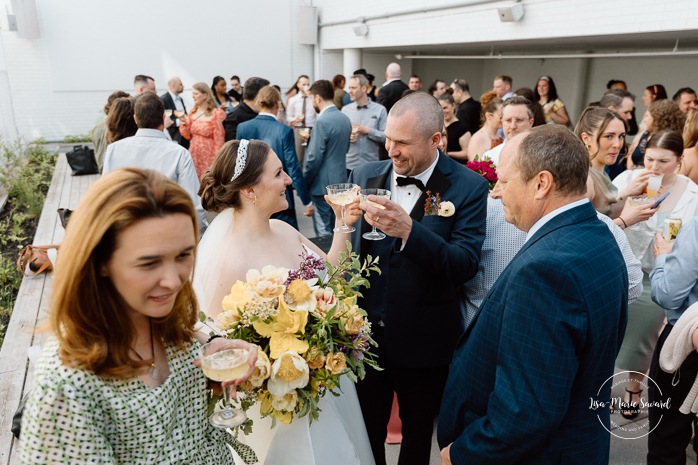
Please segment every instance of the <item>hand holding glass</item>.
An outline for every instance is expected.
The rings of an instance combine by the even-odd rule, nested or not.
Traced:
[[[308,128],[301,128],[299,132],[301,136],[303,139],[302,146],[307,146],[308,144],[308,140],[310,132],[310,129]]]
[[[650,198],[656,196],[661,186],[662,181],[663,177],[663,174],[651,174],[648,179],[647,190],[647,196]]]
[[[222,346],[217,342],[203,345],[200,349],[200,359],[202,371],[207,378],[219,382],[235,380],[245,375],[249,370],[249,363],[250,351],[229,346]],[[224,396],[224,409],[211,415],[208,419],[213,426],[221,428],[232,428],[240,425],[245,422],[246,418],[244,411],[232,408],[230,400],[230,386],[225,386],[223,390]]]
[[[334,184],[327,186],[327,190],[330,201],[335,204],[340,205],[341,209],[341,226],[334,228],[334,232],[340,232],[349,233],[355,231],[355,228],[348,226],[345,221],[345,206],[353,202],[359,194],[360,187],[358,185],[350,183],[341,183],[339,184]]]
[[[361,200],[365,202],[374,207],[381,209],[386,209],[383,206],[375,202],[368,200],[368,196],[371,195],[380,196],[390,200],[391,193],[389,190],[383,189],[372,189],[363,189],[360,194],[361,194]],[[374,224],[372,231],[363,234],[362,237],[369,240],[383,240],[386,236],[384,233],[377,231],[376,227]]]

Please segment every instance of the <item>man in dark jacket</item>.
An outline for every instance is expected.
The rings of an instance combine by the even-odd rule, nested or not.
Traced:
[[[237,128],[239,124],[253,119],[257,116],[258,111],[254,102],[260,89],[265,86],[269,85],[269,81],[263,78],[257,77],[250,77],[245,83],[243,94],[243,101],[229,113],[223,122],[225,133],[225,142],[237,139]]]

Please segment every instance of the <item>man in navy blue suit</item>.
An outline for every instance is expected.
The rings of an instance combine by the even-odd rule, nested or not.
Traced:
[[[293,130],[288,126],[278,121],[276,115],[281,103],[280,93],[274,88],[270,86],[263,86],[256,97],[256,104],[260,110],[259,114],[254,119],[241,123],[237,128],[237,136],[241,139],[257,139],[268,143],[282,163],[282,168],[292,179],[294,185],[286,187],[286,196],[288,203],[288,209],[274,214],[272,218],[280,219],[299,229],[296,214],[293,192],[294,187],[305,207],[304,216],[311,216],[314,211],[311,197],[303,176],[301,168],[296,155]]]
[[[389,113],[385,130],[386,146],[391,160],[365,163],[353,170],[349,179],[363,188],[384,188],[391,191],[390,200],[374,196],[368,198],[383,208],[362,203],[365,214],[353,237],[353,247],[363,255],[378,256],[381,274],[370,276],[370,288],[363,290],[364,296],[360,303],[367,311],[377,345],[376,353],[383,371],[368,370],[365,379],[358,383],[357,390],[376,465],[386,464],[384,445],[394,391],[398,398],[403,437],[398,465],[423,465],[429,462],[433,429],[454,348],[464,329],[464,322],[458,304],[462,284],[476,274],[485,233],[487,183],[482,177],[449,158],[438,149],[443,125],[443,113],[437,99],[425,93],[412,93],[398,101]],[[374,242],[362,238],[361,234],[368,231],[374,225],[389,237]]]
[[[443,464],[566,464],[608,464],[610,440],[608,407],[592,410],[590,399],[609,402],[611,384],[605,381],[614,374],[614,362],[624,334],[627,316],[628,274],[620,251],[608,227],[600,221],[585,194],[589,163],[584,144],[563,126],[545,125],[513,137],[504,148],[497,168],[499,180],[491,196],[502,199],[506,220],[527,233],[526,242],[492,287],[458,346],[451,367],[439,416],[438,438]]]

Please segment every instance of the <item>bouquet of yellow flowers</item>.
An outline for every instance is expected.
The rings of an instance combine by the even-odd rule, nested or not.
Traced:
[[[261,270],[252,269],[247,272],[245,282],[237,281],[222,302],[223,310],[217,317],[226,337],[241,339],[258,346],[258,356],[255,369],[249,380],[239,386],[241,405],[244,411],[259,401],[261,416],[271,416],[273,425],[278,421],[288,425],[296,417],[309,416],[309,422],[319,418],[318,400],[328,393],[338,396],[339,377],[345,375],[353,381],[364,378],[366,365],[379,369],[375,357],[369,350],[375,343],[371,337],[371,326],[364,310],[358,307],[359,287],[369,285],[367,278],[371,272],[380,272],[376,260],[369,257],[362,262],[350,251],[340,254],[340,261],[337,267],[305,253],[301,254],[300,267],[294,271],[267,265]],[[248,435],[252,426],[249,421],[240,428]]]

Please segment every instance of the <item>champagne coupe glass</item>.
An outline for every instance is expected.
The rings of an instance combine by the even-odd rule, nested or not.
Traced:
[[[341,183],[337,184],[334,184],[327,186],[328,195],[331,202],[341,206],[341,219],[342,223],[340,227],[333,228],[335,232],[342,232],[347,233],[355,231],[355,227],[349,227],[345,221],[345,206],[353,202],[356,197],[358,196],[360,188],[358,185],[350,183]]]
[[[185,115],[185,111],[183,110],[174,110],[174,114],[177,118],[181,118]]]
[[[310,129],[308,128],[301,128],[299,131],[299,133],[303,136],[307,137],[310,133]],[[308,144],[308,143],[307,139],[303,139],[302,146],[307,146]]]
[[[243,376],[248,372],[250,351],[225,345],[221,346],[219,342],[204,344],[199,350],[200,359],[202,371],[206,377],[214,381],[231,381]],[[211,415],[208,419],[212,425],[219,428],[232,428],[240,425],[245,422],[247,417],[243,410],[232,407],[230,399],[230,386],[223,388],[224,398],[224,409]]]
[[[380,209],[386,209],[383,206],[375,202],[368,200],[368,196],[371,195],[380,196],[390,200],[391,191],[384,189],[375,189],[371,188],[369,189],[362,189],[361,193],[360,193],[362,201],[367,203],[370,205]],[[369,240],[383,240],[386,236],[384,233],[377,231],[376,226],[374,226],[371,232],[364,233],[362,237]]]
[[[165,109],[165,116],[170,117],[172,116],[173,112],[173,110],[171,109]]]

